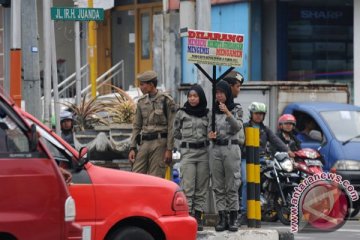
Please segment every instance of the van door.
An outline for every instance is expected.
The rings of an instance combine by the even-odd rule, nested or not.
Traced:
[[[76,217],[75,221],[82,226],[84,231],[85,231],[87,236],[95,236],[95,218],[96,220],[95,211],[96,213],[95,195],[91,179],[86,169],[86,168],[81,169],[77,169],[78,162],[73,160],[78,158],[74,156],[69,149],[68,149],[60,142],[55,138],[57,137],[54,132],[50,132],[42,127],[41,125],[36,125],[38,133],[41,135],[41,138],[49,151],[59,165],[65,169],[71,172],[72,176],[72,181],[68,188],[77,205],[76,206]],[[31,119],[26,119],[32,123]]]
[[[68,194],[65,183],[56,165],[54,160],[50,158],[42,146],[31,138],[30,130],[17,113],[4,99],[0,98],[0,184],[1,188],[0,195],[0,236],[12,236],[18,239],[38,240],[59,239],[63,239],[64,231],[64,205]]]

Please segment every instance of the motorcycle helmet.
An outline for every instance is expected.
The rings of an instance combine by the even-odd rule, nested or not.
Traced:
[[[284,114],[280,116],[278,120],[278,124],[279,128],[282,124],[286,123],[290,123],[294,125],[295,127],[296,123],[296,118],[291,114]]]
[[[72,120],[73,122],[73,114],[71,112],[67,111],[62,111],[60,114],[60,122],[64,121],[65,120]]]
[[[252,117],[252,113],[264,113],[264,117],[267,111],[266,105],[263,103],[257,102],[253,102],[249,105],[248,109],[250,114],[250,120]]]

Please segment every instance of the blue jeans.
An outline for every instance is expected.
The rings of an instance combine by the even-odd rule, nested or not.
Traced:
[[[241,189],[241,196],[242,196],[240,209],[242,213],[246,212],[247,210],[247,188],[246,171],[246,159],[242,159],[241,162],[241,178],[242,182]]]

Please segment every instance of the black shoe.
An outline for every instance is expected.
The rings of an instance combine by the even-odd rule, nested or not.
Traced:
[[[219,232],[222,231],[226,230],[228,224],[227,221],[227,216],[226,211],[219,211],[219,219],[217,225],[215,226],[215,230]]]
[[[241,225],[247,225],[247,214],[248,213],[244,212],[239,216],[239,221],[238,219],[239,223],[239,227]]]
[[[195,210],[195,218],[197,222],[198,225],[197,230],[199,231],[203,231],[203,213],[200,211]]]
[[[239,226],[238,219],[237,220],[238,216],[238,212],[236,211],[230,211],[229,227],[229,231],[235,232],[238,231]]]

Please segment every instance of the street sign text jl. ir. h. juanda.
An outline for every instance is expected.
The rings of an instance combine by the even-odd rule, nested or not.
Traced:
[[[102,21],[104,18],[104,10],[101,8],[75,8],[71,7],[67,8],[59,7],[52,7],[51,10],[51,19],[53,20],[68,21]]]

